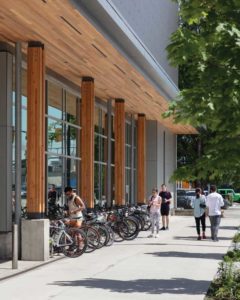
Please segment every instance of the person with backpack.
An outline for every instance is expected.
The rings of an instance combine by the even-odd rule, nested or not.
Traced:
[[[162,184],[161,187],[161,191],[159,194],[162,200],[161,207],[161,211],[163,227],[159,230],[168,230],[169,228],[169,219],[170,205],[172,196],[170,192],[167,189],[166,185],[164,184]]]
[[[69,219],[67,222],[68,225],[72,227],[77,227],[77,228],[81,227],[83,219],[83,215],[82,211],[85,209],[85,205],[81,198],[75,193],[73,191],[72,187],[68,186],[66,187],[65,187],[64,191],[67,198],[67,210],[69,218]]]
[[[202,192],[201,188],[197,188],[195,191],[196,195],[196,197],[192,200],[191,205],[193,209],[195,220],[196,226],[196,230],[198,235],[197,240],[206,239],[205,231],[206,229],[206,216],[205,212],[206,206],[206,199]],[[200,222],[202,226],[202,236],[201,238],[200,229]]]
[[[153,190],[152,188],[152,195],[149,197],[148,208],[149,206],[151,225],[151,233],[148,237],[150,238],[154,236],[154,235],[155,225],[156,227],[156,233],[155,238],[157,238],[159,237],[158,233],[159,235],[160,212],[161,202],[162,202],[161,198],[158,194],[158,189],[154,188]]]

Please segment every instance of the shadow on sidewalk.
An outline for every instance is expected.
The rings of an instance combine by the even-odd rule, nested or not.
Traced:
[[[174,294],[183,294],[196,295],[203,294],[207,291],[210,281],[198,280],[194,280],[183,278],[161,279],[143,279],[124,281],[118,280],[91,278],[83,280],[67,281],[57,281],[52,283],[51,285],[65,286],[70,287],[83,287],[95,289],[101,289],[108,290],[111,292],[123,293],[127,294],[134,293],[159,294],[167,293]]]
[[[158,257],[174,257],[189,258],[193,258],[208,259],[212,259],[221,260],[223,255],[219,253],[194,253],[184,252],[172,251],[168,251],[166,252],[157,252],[143,253],[145,254],[152,255]]]
[[[220,224],[219,230],[222,230],[220,229],[225,230],[230,230],[234,231],[238,229],[238,226],[221,226]],[[187,227],[191,228],[196,228],[196,226],[192,226],[194,225],[190,226]],[[210,229],[210,226],[207,226],[205,227]]]
[[[237,230],[239,226],[220,226],[220,228],[218,229],[222,230],[220,229],[227,230],[231,230],[236,231]]]
[[[176,240],[192,240],[196,241],[197,237],[196,239],[196,236],[174,236],[176,237],[172,237]],[[232,240],[232,237],[222,237],[220,236],[218,237],[220,241],[223,240]],[[206,239],[205,241],[210,241],[210,239]],[[200,240],[199,242],[201,242]]]

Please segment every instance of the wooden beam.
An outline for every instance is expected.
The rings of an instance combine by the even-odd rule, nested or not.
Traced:
[[[85,200],[88,208],[94,208],[94,104],[95,100],[94,91],[94,79],[90,77],[83,77],[82,81],[81,92],[81,127],[82,125],[81,134],[81,139],[80,143],[81,153],[81,165],[80,188],[80,194],[83,200]]]
[[[146,138],[146,118],[145,114],[138,114],[137,127],[137,203],[142,204],[146,203],[146,146],[145,142]]]
[[[122,99],[116,99],[115,102],[115,204],[119,206],[125,204],[125,101]]]
[[[44,90],[45,84],[45,71],[44,46],[39,42],[29,42],[28,46],[27,69],[27,87],[28,91],[27,102],[27,209],[29,218],[37,219],[44,217],[45,207],[45,94]]]

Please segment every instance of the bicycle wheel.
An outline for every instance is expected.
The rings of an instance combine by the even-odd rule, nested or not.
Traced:
[[[107,230],[109,234],[108,239],[106,242],[105,246],[110,246],[114,243],[115,235],[114,231],[112,229],[109,225],[105,224],[104,225]]]
[[[124,222],[126,223],[128,227],[128,231],[126,233],[124,230],[124,239],[127,240],[132,240],[136,238],[138,236],[139,232],[139,228],[138,223],[133,219],[135,218],[127,217],[125,219],[124,217]]]
[[[126,240],[126,237],[129,236],[130,232],[129,234],[129,228],[128,224],[125,221],[121,220],[123,221],[118,221],[116,225],[117,225],[117,231],[116,233],[124,240]]]
[[[120,227],[122,226],[121,223],[122,223],[121,221],[117,221],[117,222],[110,223],[109,225],[114,234],[114,242],[122,242],[124,239],[123,235],[120,234],[120,229],[121,231]]]
[[[151,225],[150,217],[147,213],[143,213],[141,214],[144,220],[144,224],[145,222],[143,229],[143,231],[146,231],[150,229]]]
[[[70,240],[72,244],[68,245],[60,246],[62,249],[63,254],[68,257],[73,258],[79,257],[81,255],[86,251],[87,245],[87,238],[85,233],[82,229],[76,228],[68,228],[66,231],[67,234],[62,236],[60,240],[63,238],[65,243],[69,243]]]
[[[88,245],[86,251],[87,253],[92,252],[98,248],[100,241],[100,236],[98,232],[94,227],[88,225],[84,225],[81,227],[84,232],[85,232],[87,239],[87,243]]]
[[[105,226],[98,224],[93,224],[93,226],[98,232],[100,238],[99,242],[99,246],[98,244],[97,249],[100,249],[101,248],[108,242],[109,238],[109,233],[107,229],[106,230]]]

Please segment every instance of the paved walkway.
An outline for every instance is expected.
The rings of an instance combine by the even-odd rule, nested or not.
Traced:
[[[203,299],[205,293],[217,270],[219,261],[230,245],[237,228],[240,224],[240,207],[234,207],[225,212],[225,216],[222,220],[219,236],[220,242],[212,242],[211,240],[197,241],[196,236],[193,217],[185,217],[175,216],[171,217],[171,226],[169,231],[163,231],[158,239],[154,238],[147,238],[148,232],[142,232],[138,238],[133,241],[116,244],[111,247],[102,249],[90,254],[86,254],[76,259],[63,259],[4,281],[0,281],[0,291],[1,299],[15,300],[36,300],[55,299],[60,300],[71,299],[106,300],[119,299],[123,300],[134,299],[144,300],[159,299],[180,299]],[[206,233],[209,234],[209,228]]]

